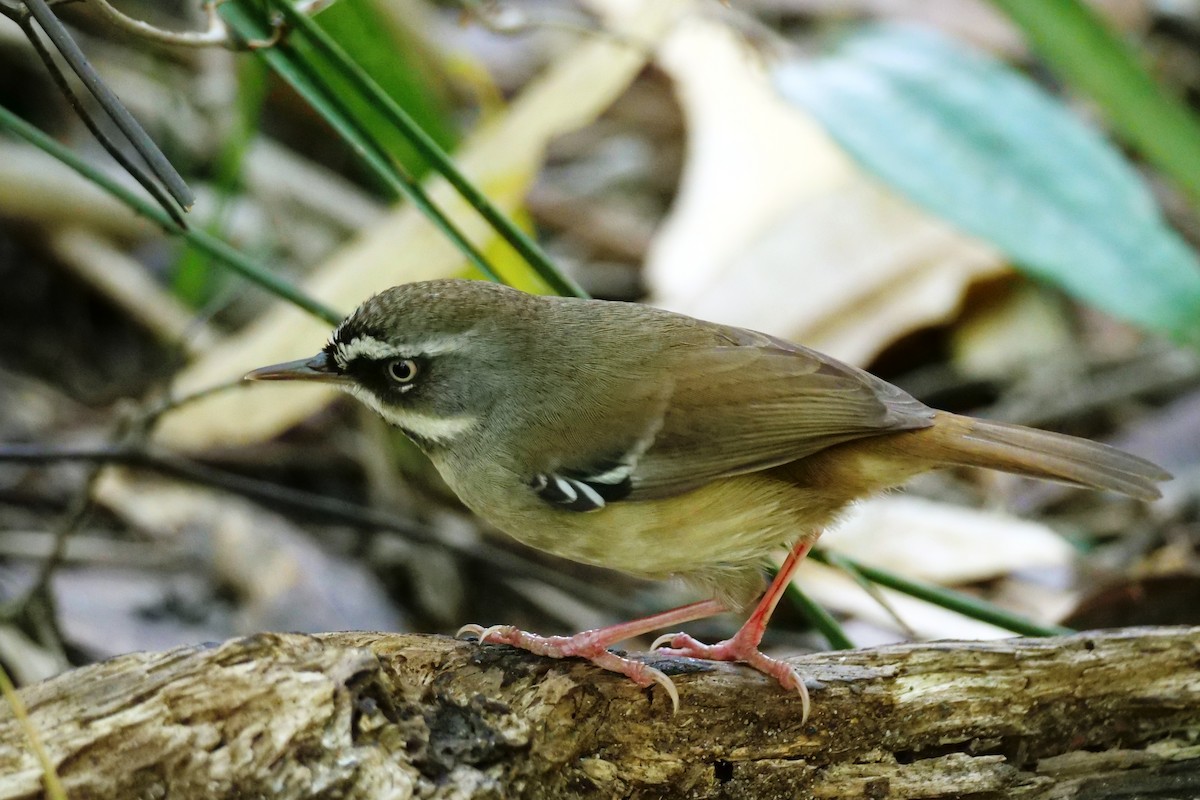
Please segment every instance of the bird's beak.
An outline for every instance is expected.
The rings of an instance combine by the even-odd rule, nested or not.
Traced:
[[[335,363],[323,352],[309,358],[272,365],[256,369],[246,374],[243,379],[256,381],[275,380],[290,380],[337,383],[346,383],[347,379],[337,368]]]

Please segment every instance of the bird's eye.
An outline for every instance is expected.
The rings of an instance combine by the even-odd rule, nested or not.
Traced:
[[[414,359],[409,358],[404,359],[395,359],[388,361],[385,367],[386,373],[389,378],[396,383],[405,384],[410,383],[416,376],[418,371],[417,364]]]

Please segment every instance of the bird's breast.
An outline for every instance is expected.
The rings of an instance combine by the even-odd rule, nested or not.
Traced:
[[[459,494],[476,513],[524,544],[572,560],[614,569],[638,576],[657,578],[711,571],[715,567],[755,565],[776,549],[788,546],[804,533],[814,533],[829,522],[843,503],[820,492],[762,472],[717,480],[692,491],[666,498],[615,502],[598,511],[584,513],[562,510],[550,506],[524,487],[510,487],[511,495],[503,497],[465,487]]]

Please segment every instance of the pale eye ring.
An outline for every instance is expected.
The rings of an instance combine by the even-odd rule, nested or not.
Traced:
[[[389,379],[399,384],[405,384],[409,383],[415,379],[418,373],[418,366],[415,360],[410,358],[405,358],[401,359],[394,359],[387,362],[385,366],[385,371]]]

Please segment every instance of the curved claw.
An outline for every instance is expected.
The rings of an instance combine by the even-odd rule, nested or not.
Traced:
[[[811,705],[809,693],[800,672],[786,662],[766,656],[753,645],[748,646],[735,638],[713,645],[704,644],[685,633],[659,635],[651,645],[651,650],[658,650],[665,645],[670,645],[662,652],[667,655],[717,661],[731,661],[743,663],[777,680],[784,689],[797,692],[802,702],[802,723],[808,721]]]
[[[481,631],[479,635],[479,639],[480,643],[486,643],[490,637],[509,626],[497,624],[498,625],[493,625]]]
[[[673,643],[674,639],[681,634],[673,633],[659,635],[649,646],[650,651],[653,651],[667,644]]]
[[[574,656],[583,658],[604,669],[627,676],[641,686],[646,687],[656,683],[663,687],[672,702],[673,713],[677,713],[680,707],[680,697],[673,680],[660,670],[641,662],[617,655],[607,650],[602,641],[595,641],[594,632],[585,632],[572,637],[543,637],[526,633],[508,625],[494,625],[486,628],[477,624],[466,624],[457,631],[456,636],[473,635],[480,644],[487,643],[494,638],[496,643],[508,644],[542,656],[561,658]]]
[[[490,638],[497,634],[502,633],[510,629],[510,626],[499,624],[485,627],[473,623],[462,626],[456,633],[456,638],[460,638],[465,634],[473,635],[479,643],[487,643]],[[508,640],[503,637],[497,636],[497,643],[508,643]]]
[[[794,667],[787,665],[789,671],[796,690],[800,696],[802,704],[802,715],[801,724],[805,723],[809,716],[811,706],[809,693],[802,676]]]
[[[646,665],[645,668],[650,677],[664,689],[672,701],[673,714],[677,714],[680,707],[680,700],[678,691],[672,679],[659,669]]]
[[[482,641],[481,635],[485,632],[485,628],[477,624],[471,623],[461,626],[455,634],[455,639],[461,639],[468,634],[474,636],[477,640]]]

